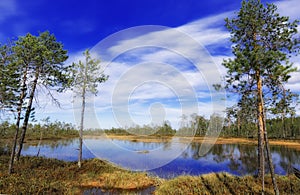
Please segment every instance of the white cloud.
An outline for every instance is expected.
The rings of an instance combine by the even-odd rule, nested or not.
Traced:
[[[110,76],[108,81],[99,86],[99,94],[89,104],[89,115],[88,123],[89,127],[96,127],[109,128],[118,124],[125,125],[132,125],[133,121],[140,123],[151,123],[151,108],[155,104],[159,104],[158,108],[152,109],[152,115],[161,116],[154,120],[162,119],[169,120],[173,127],[178,127],[181,114],[188,114],[197,113],[207,117],[215,111],[222,112],[224,108],[224,102],[220,100],[224,98],[224,94],[220,94],[214,93],[211,85],[220,82],[222,78],[226,73],[225,68],[221,65],[224,59],[231,57],[226,54],[210,55],[205,47],[212,46],[217,49],[220,46],[230,48],[228,44],[229,33],[224,27],[224,18],[231,17],[233,12],[227,12],[222,14],[201,19],[173,29],[164,27],[150,26],[139,27],[123,31],[112,36],[102,41],[98,45],[93,48],[93,52],[98,52],[105,68],[105,73]],[[300,80],[299,72],[292,74],[292,78],[287,86],[296,91],[300,92],[299,84]],[[68,62],[73,62],[82,59],[82,51],[81,51],[70,56]],[[284,10],[283,8],[293,5],[294,1],[283,1],[278,3],[280,10]],[[233,99],[225,103],[230,106],[234,104]],[[292,10],[291,15],[296,18],[298,14]],[[74,111],[77,116],[80,111],[76,107]],[[68,99],[65,95],[62,98]],[[294,64],[299,67],[299,63]]]
[[[278,8],[278,12],[283,15],[285,16],[289,16],[291,20],[295,20],[300,18],[299,7],[299,0],[283,0],[275,2]]]
[[[224,13],[206,18],[200,19],[182,26],[178,27],[177,29],[189,35],[204,46],[207,46],[212,44],[216,44],[220,45],[229,38],[229,34],[225,29],[224,24],[225,26],[225,22],[224,19],[231,16],[233,12],[226,12]]]
[[[149,122],[149,109],[153,103],[159,103],[163,106],[165,113],[165,119],[170,121],[174,127],[178,127],[178,122],[179,118],[183,113],[188,115],[193,113],[204,114],[211,114],[213,109],[212,102],[207,100],[213,97],[209,90],[213,81],[219,81],[221,76],[218,67],[204,47],[203,45],[220,44],[228,38],[228,34],[221,28],[217,27],[211,24],[223,23],[224,14],[208,18],[199,20],[177,28],[178,29],[162,28],[156,31],[150,28],[148,33],[142,32],[138,36],[134,36],[129,39],[115,40],[106,45],[105,53],[100,53],[102,63],[105,67],[105,73],[110,76],[108,81],[99,86],[99,95],[93,99],[94,103],[89,103],[90,107],[90,115],[87,123],[89,127],[99,127],[97,123],[99,121],[101,127],[107,127],[116,126],[117,120],[126,120],[133,116],[143,122]],[[62,111],[53,107],[51,110],[44,110],[45,115],[55,113],[64,119],[64,115],[72,115],[70,110]],[[70,55],[67,64],[82,60],[82,51]],[[59,97],[66,102],[71,101],[69,94],[64,94]],[[80,112],[79,108],[73,108],[75,115],[76,121]],[[154,109],[153,114],[162,110],[160,109]],[[198,98],[206,101],[204,102],[197,102]],[[95,51],[103,51],[96,46]],[[97,112],[97,117],[92,113]],[[128,126],[131,123],[126,121]],[[70,107],[71,104],[65,104]],[[120,58],[119,54],[123,54]]]
[[[15,0],[1,0],[0,3],[0,22],[4,21],[6,18],[14,15],[17,13],[17,9]]]

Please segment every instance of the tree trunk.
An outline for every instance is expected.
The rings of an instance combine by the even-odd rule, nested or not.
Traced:
[[[294,127],[295,129],[294,124],[294,114],[292,114],[291,119],[291,132],[292,138],[296,138],[295,135]]]
[[[282,118],[282,122],[283,134],[283,138],[286,138],[287,136],[286,125],[285,125],[286,109],[286,91],[284,87],[283,88],[283,105]]]
[[[237,131],[236,136],[240,136],[241,122],[239,113],[237,116]]]
[[[16,125],[16,129],[14,137],[13,144],[11,151],[10,161],[9,162],[9,167],[8,172],[10,175],[13,171],[13,166],[15,157],[15,153],[17,142],[19,131],[20,122],[21,114],[21,109],[20,111],[18,107],[18,113]]]
[[[83,90],[82,99],[82,103],[81,118],[80,126],[79,139],[79,149],[78,164],[79,168],[81,167],[82,163],[82,148],[83,142],[82,138],[83,134],[84,120],[85,104],[85,89]]]
[[[282,113],[281,116],[282,130],[282,138],[285,139],[286,138],[286,134],[285,119],[285,113]]]
[[[38,149],[37,155],[36,156],[38,157],[40,153],[41,144],[43,137],[43,131],[44,130],[40,129],[41,130],[40,137],[38,145],[39,148]]]
[[[279,191],[276,180],[275,175],[274,168],[272,160],[272,156],[270,150],[269,143],[267,135],[267,133],[265,130],[265,137],[264,135],[265,140],[267,155],[268,160],[269,164],[269,167],[272,179],[272,183],[274,188],[274,191],[276,195],[279,195]]]
[[[32,105],[35,92],[36,86],[37,86],[37,82],[39,77],[40,69],[38,66],[35,73],[35,77],[33,81],[31,93],[30,91],[29,101],[26,110],[25,116],[22,127],[22,131],[21,136],[19,140],[19,147],[16,156],[16,160],[18,161],[20,157],[23,145],[24,140],[25,138],[27,127],[30,116],[30,114],[32,110]]]
[[[79,141],[79,146],[78,163],[78,167],[81,168],[82,164],[82,148],[83,142],[82,138],[83,134],[84,122],[85,104],[87,102],[85,102],[87,79],[87,72],[88,66],[87,68],[88,63],[86,59],[86,62],[84,71],[84,81],[82,91],[82,102],[81,119],[80,124]]]
[[[21,93],[20,95],[19,102],[17,109],[17,114],[16,129],[13,142],[10,159],[9,163],[9,167],[8,172],[10,175],[13,171],[13,166],[15,158],[16,149],[18,136],[19,132],[21,117],[22,108],[26,92],[27,73],[28,67],[26,66],[23,77]]]
[[[266,115],[264,107],[263,108],[263,113],[264,135],[264,141],[266,145],[266,152],[269,165],[269,169],[271,174],[272,182],[275,194],[278,195],[279,195],[279,191],[276,180],[275,175],[274,168],[272,160],[272,155],[270,150],[268,138],[267,134],[266,121]]]
[[[259,70],[257,72],[256,70],[257,88],[257,109],[258,129],[258,177],[261,178],[262,182],[262,193],[264,193],[264,179],[265,173],[264,146],[264,115],[263,104],[262,85],[262,79],[261,81]]]

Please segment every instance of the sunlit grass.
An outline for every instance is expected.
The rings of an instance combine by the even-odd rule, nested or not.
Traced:
[[[246,176],[240,177],[231,175],[227,173],[213,173],[200,176],[181,176],[164,182],[156,189],[155,193],[156,195],[173,194],[261,194],[261,181],[253,176]],[[281,194],[300,194],[300,180],[291,174],[287,176],[278,176],[276,177]],[[265,184],[265,194],[274,194],[271,177],[267,174]]]
[[[149,177],[144,173],[131,172],[112,165],[107,162],[97,159],[88,160],[83,162],[83,166],[79,169],[76,162],[66,162],[58,160],[38,157],[22,157],[15,167],[15,173],[11,175],[7,175],[8,156],[1,155],[0,158],[0,193],[9,194],[18,194],[22,193],[35,194],[43,193],[50,194],[69,194],[80,193],[81,189],[88,187],[100,187],[106,189],[112,188],[125,189],[141,189],[155,184],[155,178]]]
[[[181,176],[168,180],[152,177],[144,173],[128,171],[104,161],[98,159],[94,159],[83,161],[83,167],[79,169],[76,162],[67,162],[54,159],[49,159],[38,157],[22,157],[15,167],[15,173],[11,175],[7,174],[8,155],[0,155],[0,193],[11,194],[81,194],[83,189],[96,188],[107,190],[113,189],[118,190],[127,190],[144,189],[151,186],[156,186],[155,194],[159,195],[170,194],[261,194],[261,180],[249,175],[241,177],[236,176],[226,173],[212,173],[199,176]],[[300,180],[293,175],[276,176],[279,189],[281,194],[300,194]],[[270,175],[267,175],[265,181],[265,194],[274,194]]]

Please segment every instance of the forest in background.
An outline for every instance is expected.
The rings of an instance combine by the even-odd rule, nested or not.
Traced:
[[[211,120],[218,120],[221,122],[223,119],[216,117],[212,119],[207,119],[203,116],[194,114],[188,117],[186,116],[182,117],[181,126],[178,130],[172,128],[171,124],[167,120],[161,125],[138,125],[130,127],[122,128],[98,129],[85,129],[83,132],[84,135],[100,135],[104,134],[113,135],[139,135],[162,136],[187,136],[191,135],[200,136],[206,136]],[[57,121],[51,122],[48,120],[44,120],[38,123],[29,123],[28,126],[27,135],[26,139],[30,140],[49,139],[71,138],[80,136],[78,129],[74,124]],[[300,116],[296,116],[292,118],[277,118],[269,119],[266,121],[269,137],[275,139],[300,139]],[[257,138],[257,125],[255,121],[256,120],[250,121],[245,118],[234,119],[225,118],[224,125],[220,134],[221,137]],[[15,131],[16,125],[5,121],[0,124],[0,138],[13,138]]]

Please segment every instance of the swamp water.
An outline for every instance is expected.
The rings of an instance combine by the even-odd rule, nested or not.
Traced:
[[[125,140],[102,138],[100,139],[89,138],[84,139],[83,158],[88,159],[96,157],[107,160],[117,165],[131,170],[146,171],[151,174],[164,178],[172,178],[177,176],[186,174],[191,175],[197,175],[215,172],[226,172],[236,175],[256,174],[257,150],[256,145],[218,144],[214,145],[206,154],[200,156],[201,143],[194,142],[188,143],[180,141],[180,138],[173,138],[162,142],[147,140],[146,142],[142,142],[135,140]],[[76,161],[78,157],[78,139],[71,139],[67,140],[62,140],[45,142],[38,146],[30,145],[25,145],[21,155],[36,155],[48,157],[68,161]],[[292,165],[300,169],[300,151],[282,146],[271,146],[273,161],[276,174],[283,175],[289,172]]]

